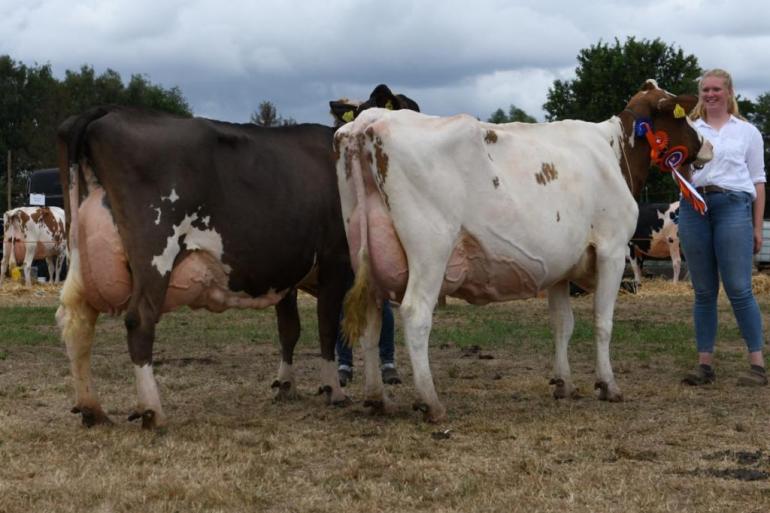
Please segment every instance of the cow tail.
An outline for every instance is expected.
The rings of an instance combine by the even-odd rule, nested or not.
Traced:
[[[372,298],[368,236],[368,219],[366,205],[366,194],[363,175],[364,145],[364,137],[357,137],[354,141],[350,141],[355,148],[351,160],[351,172],[360,219],[360,247],[357,255],[358,263],[353,286],[346,294],[343,305],[344,313],[342,328],[343,336],[349,345],[360,339],[366,327],[368,303]],[[350,147],[345,149],[350,152]]]
[[[80,193],[79,188],[81,176],[80,164],[85,157],[85,149],[86,131],[90,123],[106,115],[110,109],[106,107],[96,107],[79,116],[73,116],[64,121],[60,126],[57,133],[59,158],[60,178],[63,190],[66,191],[65,210],[66,223],[68,234],[68,251],[72,252],[78,248],[78,210],[80,199]]]

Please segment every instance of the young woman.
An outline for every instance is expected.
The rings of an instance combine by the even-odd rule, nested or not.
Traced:
[[[698,385],[711,383],[717,378],[712,365],[717,331],[717,302],[720,276],[741,333],[748,349],[750,369],[737,380],[740,386],[762,386],[768,383],[762,350],[764,341],[761,317],[751,286],[753,254],[759,252],[762,242],[762,226],[765,198],[765,174],[761,133],[739,114],[731,76],[724,70],[714,69],[705,72],[699,83],[699,100],[691,115],[697,130],[713,144],[715,158],[699,170],[694,170],[692,181],[707,203],[708,211],[702,216],[687,202],[680,202],[679,232],[695,293],[693,313],[699,364],[695,371],[684,377],[683,384]]]

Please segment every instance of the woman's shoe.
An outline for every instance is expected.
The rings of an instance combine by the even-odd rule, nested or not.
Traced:
[[[715,373],[711,367],[707,365],[700,364],[694,371],[689,373],[682,379],[682,383],[691,386],[699,386],[711,384],[716,381],[716,377]]]
[[[738,378],[737,383],[738,386],[756,387],[768,385],[768,380],[766,372],[764,368],[753,364],[748,371]]]

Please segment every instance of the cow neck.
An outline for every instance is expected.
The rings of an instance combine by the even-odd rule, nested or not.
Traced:
[[[638,200],[648,176],[650,164],[650,151],[648,147],[648,143],[640,138],[636,138],[634,128],[637,117],[636,113],[628,107],[619,114],[621,129],[621,146],[620,165],[623,176],[634,198]]]

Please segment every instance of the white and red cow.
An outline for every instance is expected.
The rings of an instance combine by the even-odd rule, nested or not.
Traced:
[[[514,123],[499,125],[484,123],[470,116],[432,117],[409,111],[367,110],[335,135],[338,181],[347,235],[357,279],[346,299],[344,328],[348,337],[362,342],[365,361],[364,399],[370,406],[386,408],[383,386],[377,367],[377,334],[380,328],[379,303],[386,297],[398,299],[419,400],[416,405],[431,422],[443,418],[446,412],[436,393],[427,355],[433,308],[441,294],[462,298],[473,304],[532,297],[547,289],[551,322],[555,340],[554,396],[567,398],[575,393],[566,352],[574,323],[568,295],[570,280],[595,293],[594,310],[598,398],[617,402],[623,397],[613,375],[609,352],[614,306],[624,269],[627,244],[636,224],[638,209],[634,197],[642,190],[651,162],[651,147],[644,137],[635,137],[635,121],[646,118],[656,131],[667,132],[672,151],[682,145],[688,153],[687,162],[702,162],[711,158],[712,146],[697,134],[684,113],[694,107],[696,97],[667,94],[650,79],[619,115],[598,124],[571,120],[540,124]]]
[[[22,263],[26,286],[31,286],[31,267],[34,260],[45,259],[48,267],[48,276],[55,282],[59,282],[61,271],[66,255],[65,216],[63,208],[53,207],[21,207],[10,210],[4,213],[4,223],[5,231],[3,239],[4,248],[2,262],[0,266],[0,284],[4,279],[10,263],[11,267]]]
[[[658,203],[640,204],[639,209],[639,215],[635,232],[633,237],[629,243],[629,259],[634,275],[634,282],[637,287],[641,284],[642,270],[645,259],[671,259],[673,271],[673,282],[678,283],[681,265],[681,254],[678,230],[679,201],[671,203]]]

